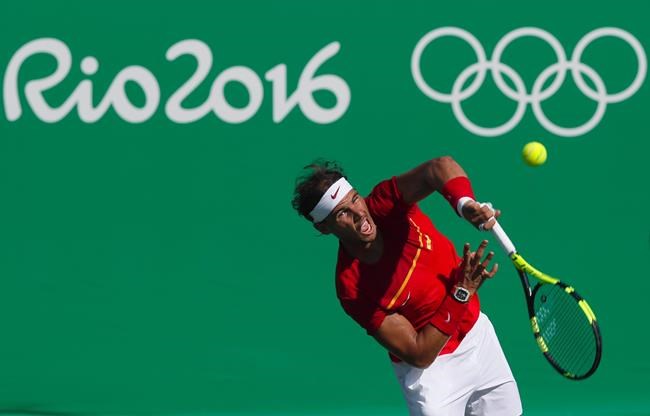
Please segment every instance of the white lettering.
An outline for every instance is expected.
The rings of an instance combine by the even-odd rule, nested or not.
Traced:
[[[54,73],[44,78],[27,82],[25,88],[25,96],[35,115],[44,122],[53,123],[62,120],[76,106],[81,120],[90,124],[100,119],[112,104],[120,117],[131,123],[139,123],[147,120],[154,114],[159,104],[160,92],[156,79],[147,69],[139,66],[131,66],[123,69],[112,82],[106,94],[96,108],[92,106],[93,88],[91,80],[82,80],[60,107],[51,107],[43,96],[44,92],[54,87],[68,75],[72,60],[69,48],[62,42],[56,39],[44,38],[29,42],[17,51],[11,59],[3,82],[5,113],[8,121],[15,121],[23,114],[18,91],[18,73],[24,61],[35,54],[44,53],[53,56],[58,63]],[[125,84],[130,81],[135,83],[145,92],[145,104],[143,108],[136,107],[129,100],[124,89]],[[93,75],[100,65],[95,58],[88,57],[81,61],[82,72]]]
[[[12,56],[3,80],[3,98],[6,118],[10,121],[16,121],[23,115],[19,91],[19,72],[25,61],[36,54],[48,54],[56,59],[56,70],[44,78],[26,81],[25,94],[27,103],[37,117],[44,122],[52,123],[60,121],[76,107],[80,120],[87,123],[97,122],[112,107],[120,118],[130,123],[141,123],[151,118],[159,108],[161,92],[157,79],[146,67],[132,65],[122,69],[116,76],[97,106],[93,106],[93,82],[89,79],[81,80],[66,100],[58,107],[51,107],[43,96],[44,92],[58,85],[69,74],[72,63],[72,55],[67,45],[58,39],[42,38],[28,42]],[[260,78],[253,70],[245,66],[235,66],[225,69],[213,81],[209,95],[201,105],[193,108],[183,107],[183,103],[207,77],[212,67],[213,56],[209,47],[200,40],[188,39],[176,43],[167,50],[166,59],[171,62],[184,55],[189,55],[196,59],[197,69],[167,100],[164,110],[170,120],[177,123],[192,123],[212,112],[226,123],[242,123],[253,117],[262,105],[264,94],[264,87]],[[349,106],[351,96],[349,86],[341,77],[331,74],[315,75],[323,64],[339,52],[340,46],[339,42],[332,42],[324,47],[310,59],[301,74],[295,91],[287,97],[286,64],[280,64],[265,73],[265,79],[272,83],[272,117],[274,122],[279,123],[298,105],[305,116],[311,121],[322,124],[332,123],[342,117]],[[224,91],[227,83],[240,83],[248,92],[248,101],[244,107],[234,107],[227,99]],[[144,104],[140,107],[134,105],[124,89],[129,81],[138,86],[144,92]],[[100,64],[96,57],[86,56],[80,63],[81,72],[88,77],[98,73]],[[332,92],[337,102],[332,108],[324,108],[315,101],[313,94],[320,90]]]
[[[169,99],[165,107],[165,111],[168,118],[173,121],[179,123],[190,123],[198,120],[206,115],[210,110],[211,106],[208,100],[200,106],[192,109],[187,109],[182,106],[182,102],[199,86],[207,76],[211,68],[213,59],[212,54],[208,46],[204,43],[198,40],[185,40],[177,43],[170,47],[166,54],[166,59],[172,61],[183,55],[191,55],[197,60],[197,69],[192,75]]]
[[[237,66],[228,69],[222,72],[217,78],[212,86],[211,95],[215,114],[223,120],[230,123],[241,123],[251,118],[257,111],[262,103],[263,95],[263,85],[257,74],[247,67]],[[227,101],[224,95],[224,91],[225,85],[230,82],[238,82],[245,86],[249,95],[249,102],[246,107],[240,109],[231,106]]]
[[[20,68],[26,59],[35,54],[44,53],[52,55],[57,60],[57,66],[54,73],[42,79],[29,81],[25,88],[27,101],[37,117],[46,122],[57,122],[70,111],[74,104],[73,97],[68,98],[58,109],[51,108],[46,102],[41,93],[46,90],[58,84],[69,72],[72,60],[70,51],[64,43],[56,39],[47,38],[30,41],[19,49],[10,60],[3,82],[3,97],[6,117],[10,121],[14,121],[22,116],[22,108],[18,91],[18,76]]]
[[[349,106],[351,96],[349,87],[343,79],[335,75],[327,75],[313,76],[319,67],[338,52],[341,45],[337,42],[332,42],[319,51],[309,62],[301,74],[296,91],[287,98],[286,72],[286,65],[282,64],[277,65],[266,73],[265,78],[273,83],[273,120],[277,123],[281,122],[298,103],[305,116],[316,123],[325,124],[333,122],[340,118],[345,112]],[[320,107],[313,98],[312,93],[319,90],[329,90],[335,95],[337,103],[333,108],[327,109]]]
[[[150,71],[140,66],[129,66],[118,73],[115,79],[111,84],[106,95],[106,99],[112,102],[115,111],[126,121],[133,123],[138,123],[143,122],[150,118],[155,112],[158,107],[160,96],[160,92],[157,80]],[[143,108],[139,108],[133,105],[128,98],[124,89],[127,82],[135,82],[142,89],[145,94],[145,104]]]

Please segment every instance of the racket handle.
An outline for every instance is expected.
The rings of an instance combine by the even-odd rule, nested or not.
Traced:
[[[491,229],[492,233],[498,241],[505,252],[509,256],[514,253],[516,253],[516,249],[514,245],[503,229],[497,220],[494,225]]]

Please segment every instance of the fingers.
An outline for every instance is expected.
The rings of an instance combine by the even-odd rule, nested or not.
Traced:
[[[489,251],[484,259],[483,257],[485,250],[488,245],[488,240],[482,240],[477,249],[475,253],[469,253],[471,257],[469,258],[472,269],[477,270],[481,272],[487,269],[495,254],[494,251]],[[469,244],[466,242],[464,249],[464,257],[467,257]]]
[[[478,225],[478,229],[482,231],[486,231],[492,229],[496,223],[496,220],[493,216],[486,221]]]
[[[499,264],[497,263],[495,263],[490,271],[487,275],[487,278],[492,278],[497,272],[499,268]]]
[[[480,213],[482,217],[486,218],[490,218],[494,216],[494,211],[492,204],[489,202],[485,203],[481,203],[480,206]]]
[[[488,244],[488,242],[487,240],[483,240],[479,245],[479,246],[475,254],[476,254],[474,260],[475,260],[475,264],[478,263],[483,256],[483,253]]]
[[[468,204],[469,211],[465,217],[477,228],[482,231],[489,230],[493,228],[496,222],[496,218],[501,215],[501,211],[494,209],[491,203],[479,203],[473,202]]]
[[[483,269],[486,269],[489,263],[494,256],[494,252],[492,251],[490,251],[481,264],[481,267],[482,265]]]
[[[463,217],[470,221],[470,222],[475,223],[476,220],[480,218],[483,208],[483,204],[476,201],[468,201],[463,207]]]
[[[483,230],[491,230],[497,222],[496,219],[497,218],[501,215],[501,211],[499,210],[495,210],[493,216],[488,219],[488,220],[481,224],[480,223],[478,229]]]
[[[466,275],[470,273],[471,269],[471,264],[472,254],[470,250],[470,245],[469,243],[465,243],[463,251],[463,258],[461,268],[462,269],[464,274]]]
[[[494,252],[490,251],[486,257],[482,262],[481,259],[488,244],[488,240],[482,240],[477,248],[476,252],[471,252],[470,245],[469,243],[465,243],[463,249],[463,261],[468,260],[466,261],[475,267],[479,266],[479,263],[487,265],[494,255]]]
[[[487,240],[483,240],[480,244],[476,252],[470,254],[470,258],[468,263],[465,269],[467,276],[472,280],[478,280],[482,279],[482,275],[487,264],[481,261],[485,248],[488,244]]]
[[[492,278],[497,272],[499,267],[498,264],[494,264],[489,271],[488,268],[495,255],[494,251],[489,251],[483,258],[488,242],[487,240],[482,240],[475,252],[471,251],[469,243],[465,243],[463,250],[463,259],[461,269],[464,277],[460,278],[471,287],[479,288],[484,280]]]

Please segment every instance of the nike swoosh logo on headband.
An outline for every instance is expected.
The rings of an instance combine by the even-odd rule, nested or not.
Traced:
[[[332,194],[329,196],[333,199],[335,199],[340,189],[340,186],[339,186],[336,191]]]

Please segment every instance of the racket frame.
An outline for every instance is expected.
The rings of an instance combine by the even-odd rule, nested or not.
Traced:
[[[602,354],[602,341],[599,327],[594,313],[584,298],[577,293],[574,288],[557,279],[550,276],[540,271],[528,263],[517,251],[514,245],[497,221],[492,229],[493,233],[517,270],[525,293],[527,308],[534,337],[539,348],[547,360],[558,373],[571,380],[582,380],[592,375],[596,370],[600,362]],[[546,284],[557,285],[573,297],[586,316],[592,328],[596,344],[596,355],[591,368],[584,374],[577,375],[567,371],[560,366],[548,352],[548,348],[541,334],[534,307],[534,297],[539,288]],[[532,288],[528,276],[534,276],[538,281]]]

